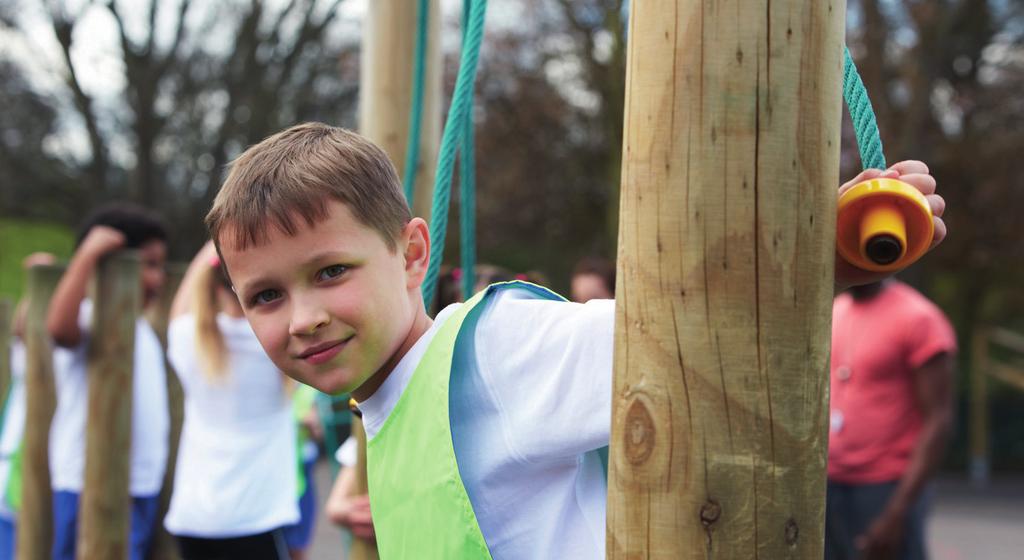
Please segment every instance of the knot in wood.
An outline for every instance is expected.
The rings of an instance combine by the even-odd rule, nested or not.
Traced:
[[[796,522],[793,518],[790,518],[785,525],[785,542],[791,546],[795,545],[799,536],[799,528]]]
[[[640,465],[647,461],[654,451],[655,429],[653,421],[647,407],[639,400],[634,400],[628,409],[625,420],[624,443],[626,459],[633,465]]]
[[[716,522],[720,518],[721,512],[721,506],[716,502],[712,500],[708,500],[700,509],[700,516],[702,524],[706,527],[708,527]]]

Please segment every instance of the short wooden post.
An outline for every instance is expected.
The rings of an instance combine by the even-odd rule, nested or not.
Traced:
[[[98,559],[123,560],[128,558],[131,499],[129,490],[132,423],[133,367],[135,328],[141,305],[140,263],[136,256],[118,254],[102,260],[99,266],[94,303],[94,319],[88,353],[87,373],[89,385],[84,486],[80,501],[77,557],[82,560]]]
[[[6,400],[11,384],[11,364],[10,353],[12,322],[12,315],[13,307],[10,301],[6,299],[0,299],[0,416],[6,412]]]
[[[969,374],[970,383],[969,392],[969,445],[970,451],[969,474],[970,482],[976,486],[984,486],[988,484],[990,473],[989,442],[989,416],[987,378],[990,368],[988,334],[988,329],[976,327],[971,342],[971,366]]]
[[[608,515],[608,558],[689,560],[757,558],[821,560],[823,553],[829,345],[834,277],[835,208],[839,165],[842,54],[845,1],[652,0],[631,3],[619,246],[614,387]]]
[[[64,270],[62,266],[38,265],[29,269],[27,276],[27,308],[25,328],[26,364],[25,388],[26,394],[26,417],[22,448],[22,494],[17,526],[17,548],[16,555],[18,560],[43,560],[51,557],[53,537],[52,514],[52,493],[50,480],[48,447],[50,427],[56,404],[55,385],[52,360],[53,348],[50,336],[46,329],[46,316],[49,303]]]
[[[396,165],[399,175],[403,177],[412,95],[417,9],[418,0],[375,0],[367,4],[362,43],[359,128],[362,134],[382,147]],[[442,55],[440,47],[441,17],[439,0],[430,1],[428,41],[426,58],[423,115],[419,164],[416,175],[413,215],[429,220],[434,177],[441,133],[441,81]]]
[[[187,265],[177,263],[168,265],[166,279],[159,301],[148,310],[148,319],[159,337],[165,353],[165,365],[167,377],[167,394],[170,426],[168,448],[168,458],[160,498],[160,512],[158,518],[162,520],[166,515],[172,494],[177,455],[184,416],[184,394],[180,381],[166,357],[169,316],[171,304],[184,275]],[[164,528],[163,523],[159,523],[155,535],[150,560],[176,560],[180,558],[177,545],[172,535]]]

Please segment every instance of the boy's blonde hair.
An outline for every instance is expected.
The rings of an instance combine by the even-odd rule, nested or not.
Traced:
[[[411,218],[395,168],[383,150],[359,135],[348,130],[319,123],[304,123],[284,130],[249,148],[234,161],[206,219],[212,238],[219,246],[222,234],[231,231],[233,244],[241,249],[266,243],[268,226],[276,226],[289,235],[295,235],[297,216],[311,226],[327,218],[327,201],[331,199],[345,203],[359,221],[379,232],[390,250],[395,251],[398,234]]]

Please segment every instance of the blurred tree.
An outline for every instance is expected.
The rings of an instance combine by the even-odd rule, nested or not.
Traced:
[[[245,147],[282,128],[299,121],[316,119],[353,125],[356,85],[355,49],[359,37],[339,35],[337,12],[342,0],[317,0],[204,2],[192,0],[138,2],[50,0],[41,2],[62,56],[63,90],[54,93],[57,103],[67,100],[84,128],[88,146],[86,155],[63,162],[69,167],[68,184],[75,185],[77,210],[110,198],[126,198],[160,210],[176,227],[176,254],[183,255],[198,245],[205,232],[200,222],[218,189],[225,164]],[[80,24],[100,11],[114,21],[124,87],[115,100],[100,100],[83,85],[82,58],[75,55],[79,42],[95,41]],[[6,12],[5,22],[27,37],[30,32],[25,20]],[[41,134],[46,128],[27,125]],[[6,203],[0,210],[12,211]]]

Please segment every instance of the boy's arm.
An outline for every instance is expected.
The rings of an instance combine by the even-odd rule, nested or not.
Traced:
[[[889,178],[898,179],[916,188],[926,196],[933,214],[934,227],[934,236],[929,250],[933,249],[946,237],[946,227],[942,218],[945,208],[945,202],[936,192],[936,180],[930,173],[927,165],[919,161],[909,160],[896,163],[886,170],[870,169],[863,171],[850,181],[840,187],[838,195],[842,196],[846,191],[861,182],[877,178]],[[855,285],[861,285],[876,282],[891,276],[893,272],[885,273],[873,272],[860,269],[845,261],[837,252],[835,266],[835,288],[837,292]]]
[[[213,266],[212,259],[217,258],[217,253],[212,241],[208,241],[199,251],[190,263],[173,300],[169,317],[172,320],[191,311],[194,295],[202,271],[206,268]]]
[[[50,335],[58,346],[69,348],[75,347],[81,342],[82,334],[79,325],[79,308],[86,294],[86,289],[100,259],[105,255],[123,247],[126,238],[119,230],[105,226],[94,226],[88,233],[73,256],[52,297],[47,314],[47,329]]]

